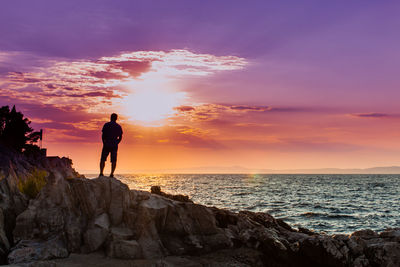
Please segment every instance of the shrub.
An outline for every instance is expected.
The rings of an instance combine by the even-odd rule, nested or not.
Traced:
[[[36,198],[36,197],[41,190],[46,184],[47,183],[46,179],[47,175],[48,175],[46,171],[42,170],[39,170],[35,168],[31,174],[27,179],[19,181],[18,184],[18,188],[22,193],[26,195],[30,198]]]

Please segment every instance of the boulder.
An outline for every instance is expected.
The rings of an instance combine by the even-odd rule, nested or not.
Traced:
[[[9,250],[10,246],[10,244],[6,235],[5,230],[3,210],[1,208],[0,210],[0,254],[2,250],[3,252],[3,253]]]
[[[380,242],[371,244],[368,245],[365,251],[365,254],[368,259],[369,263],[373,266],[400,266],[400,242],[392,241],[386,242],[380,239]]]
[[[174,195],[163,192],[161,190],[160,186],[152,186],[150,191],[151,191],[152,194],[156,194],[170,199],[182,202],[188,202],[193,203],[192,199],[191,201],[189,197],[190,196],[185,195],[177,194],[179,195]]]
[[[104,229],[108,230],[110,226],[110,222],[109,217],[107,213],[103,213],[97,217],[94,221],[94,225]]]
[[[400,242],[400,228],[389,228],[379,234],[380,237],[382,238],[389,239],[391,240]]]
[[[93,227],[95,228],[88,229],[84,235],[84,244],[85,248],[84,251],[88,253],[91,252],[97,251],[104,243],[105,242],[108,235],[108,230],[103,228],[97,227]]]
[[[22,240],[14,247],[12,249],[8,256],[8,263],[13,264],[28,262],[46,260],[58,258],[63,258],[68,257],[69,253],[61,237],[56,237],[52,239],[47,241],[33,240]]]
[[[113,240],[128,240],[133,238],[134,236],[134,234],[132,230],[128,228],[118,227],[112,227],[110,233],[112,241]]]
[[[359,237],[364,239],[368,239],[377,238],[379,236],[376,232],[369,229],[364,229],[366,230],[360,230],[355,232],[350,235],[350,237]]]
[[[111,241],[108,247],[107,251],[107,255],[110,257],[124,259],[137,259],[142,258],[142,249],[139,243],[135,240],[113,240],[115,241]]]
[[[65,232],[68,251],[73,253],[80,252],[82,244],[82,238],[84,230],[83,231],[85,224],[86,226],[86,220],[84,216],[80,216],[76,217],[70,216],[65,221]]]

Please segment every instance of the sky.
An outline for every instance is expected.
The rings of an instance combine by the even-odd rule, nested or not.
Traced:
[[[118,113],[124,133],[119,149],[117,170],[121,173],[134,172],[203,171],[219,169],[227,172],[241,168],[253,172],[268,169],[355,168],[400,165],[400,110],[398,104],[400,97],[400,34],[400,2],[396,1],[189,1],[88,0],[84,1],[17,1],[0,2],[0,106],[13,105],[30,119],[35,130],[44,129],[44,145],[50,155],[69,156],[77,170],[86,173],[98,171],[101,148],[101,128],[113,112]]]

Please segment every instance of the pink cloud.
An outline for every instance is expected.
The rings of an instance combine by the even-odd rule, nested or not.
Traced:
[[[194,107],[190,106],[179,106],[174,108],[176,109],[174,110],[177,110],[181,112],[194,111],[195,109]]]
[[[384,113],[357,113],[356,114],[352,114],[350,115],[354,117],[365,118],[386,118],[391,117],[391,115]]]

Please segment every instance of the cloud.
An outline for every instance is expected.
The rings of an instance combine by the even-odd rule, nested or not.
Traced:
[[[92,120],[101,119],[105,117],[104,115],[96,113],[90,113],[88,107],[78,104],[71,104],[67,106],[58,106],[50,104],[41,104],[33,103],[19,102],[11,101],[15,103],[17,108],[23,111],[26,116],[34,118],[47,119],[54,122],[61,123],[74,123],[89,122]]]
[[[114,92],[112,91],[100,92],[102,91],[92,91],[94,92],[90,92],[82,94],[71,94],[67,96],[72,97],[103,97],[111,99],[112,98],[121,98],[121,96],[119,95],[114,94]]]
[[[275,107],[264,105],[240,105],[218,104],[199,104],[201,105],[185,106],[181,106],[175,107],[177,117],[188,120],[193,121],[204,121],[221,120],[231,119],[236,120],[240,117],[243,118],[247,117],[248,118],[254,116],[255,114],[266,115],[270,113],[300,113],[307,112],[311,113],[317,111],[323,111],[318,109],[307,107]]]
[[[177,106],[179,107],[175,107],[174,109],[180,112],[184,112],[193,111],[195,110],[195,108],[191,106]]]
[[[221,71],[242,69],[248,63],[245,59],[234,56],[217,56],[209,54],[200,54],[185,50],[172,50],[170,51],[139,51],[123,53],[110,57],[102,57],[95,59],[67,60],[66,59],[41,57],[22,52],[0,52],[0,58],[1,62],[0,67],[4,66],[6,71],[0,77],[0,98],[9,103],[17,104],[28,117],[40,119],[34,126],[46,128],[53,136],[51,140],[85,142],[92,142],[93,138],[98,135],[98,129],[111,111],[118,111],[119,105],[131,105],[134,98],[140,96],[139,89],[147,92],[149,88],[155,90],[153,96],[160,96],[162,92],[156,90],[164,90],[169,81],[180,81],[187,76],[205,76]],[[152,141],[161,140],[170,140],[164,144],[213,147],[218,147],[218,144],[211,142],[209,138],[192,129],[183,131],[178,127],[165,136],[158,136]],[[213,106],[200,108],[187,105],[179,106],[171,105],[171,114],[184,112],[193,113],[197,120],[209,120],[213,113],[217,118],[219,109],[228,109],[222,106]],[[151,104],[152,99],[146,99],[145,107],[154,108]],[[25,61],[33,65],[28,68],[23,67]],[[137,135],[144,136],[144,132]]]
[[[229,107],[233,110],[250,111],[266,111],[271,110],[271,108],[267,106],[247,106],[240,105],[236,106],[231,106]]]
[[[147,62],[147,63],[151,62],[152,68],[171,75],[206,75],[211,74],[216,71],[233,70],[243,69],[248,63],[244,58],[233,56],[217,56],[209,54],[199,54],[186,50],[177,50],[166,51],[140,51],[122,54],[115,57],[103,57],[99,60],[106,63],[109,62],[117,62],[118,66],[126,67],[125,62]]]
[[[122,79],[126,77],[119,73],[110,72],[106,71],[94,71],[87,73],[91,76],[102,79]]]
[[[357,113],[353,114],[349,114],[354,117],[365,118],[384,118],[391,117],[391,115],[390,114],[382,113]]]
[[[35,100],[42,104],[62,104],[75,102],[78,97],[95,112],[103,109],[103,104],[113,105],[111,100],[126,97],[133,89],[126,84],[133,82],[135,91],[140,80],[147,82],[173,78],[180,79],[186,75],[205,76],[219,71],[241,69],[247,64],[245,59],[233,56],[216,56],[208,54],[197,54],[187,50],[173,50],[169,51],[138,51],[120,54],[110,57],[103,57],[91,60],[86,59],[78,60],[70,60],[40,57],[22,52],[0,52],[1,66],[12,66],[6,74],[0,77],[1,90],[0,95],[10,95],[14,98],[29,100],[33,100],[30,92],[35,92]],[[34,65],[27,72],[23,66],[25,60]],[[153,76],[143,77],[144,74],[150,74]]]
[[[145,73],[149,71],[151,67],[151,62],[149,61],[117,61],[113,62],[111,61],[109,62],[105,61],[111,66],[116,67],[122,69],[120,70],[127,73],[132,77],[138,77],[143,73]]]

